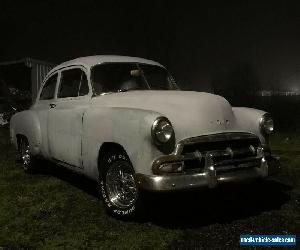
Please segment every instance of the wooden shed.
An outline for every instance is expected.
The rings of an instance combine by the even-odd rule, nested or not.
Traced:
[[[32,97],[33,102],[36,98],[37,94],[43,80],[46,75],[55,65],[55,64],[31,58],[24,58],[19,60],[11,61],[0,62],[0,80],[3,80],[9,88],[15,88],[21,90],[26,90],[30,92]]]

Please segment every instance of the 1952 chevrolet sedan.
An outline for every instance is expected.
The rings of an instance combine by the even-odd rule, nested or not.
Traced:
[[[273,121],[269,114],[263,111],[248,108],[232,107],[223,97],[207,93],[179,90],[173,78],[161,64],[140,58],[117,56],[91,56],[76,59],[62,63],[49,72],[43,83],[35,103],[30,109],[16,114],[11,118],[10,129],[11,139],[21,154],[25,172],[33,172],[37,166],[37,158],[42,157],[87,176],[99,182],[99,191],[106,207],[111,214],[123,217],[131,216],[137,213],[141,208],[142,191],[170,191],[204,187],[213,188],[219,184],[268,177],[270,152],[268,145],[268,135],[273,132]]]

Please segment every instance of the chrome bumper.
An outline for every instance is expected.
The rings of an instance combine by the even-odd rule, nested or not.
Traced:
[[[244,169],[240,169],[236,171],[224,173],[217,175],[216,170],[212,169],[208,169],[201,173],[193,173],[189,174],[185,173],[176,174],[160,175],[152,175],[136,174],[136,179],[138,184],[141,189],[152,191],[165,191],[180,190],[196,188],[205,188],[203,187],[213,188],[220,184],[224,183],[241,182],[252,179],[259,178],[263,178],[268,176],[268,166],[267,162],[263,158],[260,166]]]
[[[247,133],[221,133],[219,134],[207,135],[185,139],[179,142],[172,154],[161,156],[153,161],[152,168],[153,175],[145,175],[138,172],[135,177],[138,186],[142,189],[153,191],[167,191],[206,187],[213,188],[223,183],[240,182],[246,181],[251,179],[267,177],[271,173],[273,168],[276,164],[271,162],[272,157],[269,148],[265,145],[260,145],[258,138],[255,135]],[[204,150],[200,151],[197,147],[184,152],[184,148],[208,142],[215,144],[215,143],[226,142],[220,149]],[[230,147],[230,141],[246,141],[248,144],[244,147],[238,146]],[[189,162],[193,168],[184,165]]]

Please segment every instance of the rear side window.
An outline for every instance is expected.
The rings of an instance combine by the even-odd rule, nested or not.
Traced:
[[[44,85],[40,96],[40,100],[46,100],[53,99],[54,97],[55,90],[57,81],[57,74],[54,74],[48,79]]]
[[[87,78],[85,73],[80,69],[76,68],[77,69],[72,69],[63,71],[61,77],[61,81],[60,86],[58,92],[58,98],[74,97],[81,96],[88,94],[89,91]]]

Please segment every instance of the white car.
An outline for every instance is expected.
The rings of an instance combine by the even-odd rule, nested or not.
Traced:
[[[25,172],[33,172],[37,166],[37,158],[41,157],[89,177],[99,183],[99,191],[106,207],[111,214],[122,217],[133,216],[142,209],[142,190],[155,191],[170,191],[205,187],[212,188],[224,183],[267,177],[270,152],[268,144],[268,135],[273,132],[273,120],[266,112],[250,108],[232,107],[223,97],[203,92],[180,91],[172,77],[162,65],[156,62],[140,58],[117,56],[91,56],[76,59],[62,63],[50,71],[43,82],[36,101],[30,109],[16,114],[12,118],[10,124],[10,138],[21,153]]]

